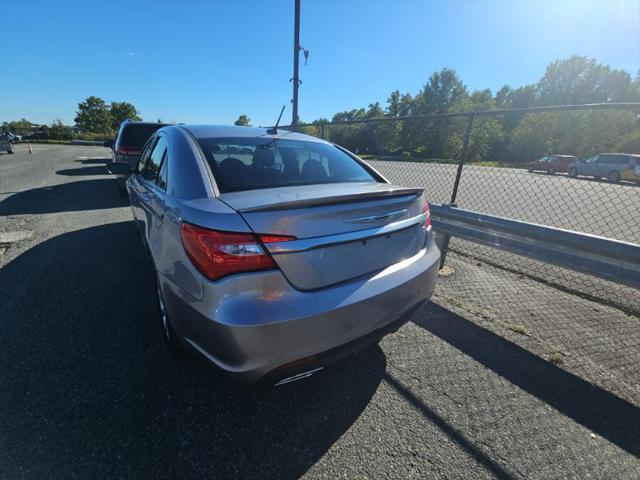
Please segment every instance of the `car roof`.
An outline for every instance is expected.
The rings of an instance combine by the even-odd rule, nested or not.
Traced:
[[[197,139],[212,138],[255,138],[262,137],[283,138],[295,140],[322,142],[326,143],[324,140],[305,134],[290,131],[279,128],[276,134],[270,134],[267,128],[224,125],[179,125],[179,127],[188,131]]]
[[[122,123],[123,126],[144,126],[155,125],[159,128],[170,125],[170,124],[163,123],[159,122],[150,122],[138,121],[124,120]]]

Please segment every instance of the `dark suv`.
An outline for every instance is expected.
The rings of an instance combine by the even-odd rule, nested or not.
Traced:
[[[104,145],[113,149],[113,162],[129,163],[131,171],[135,169],[138,163],[141,151],[144,145],[154,132],[167,125],[162,123],[142,122],[137,122],[126,120],[120,124],[118,135],[114,141],[106,141]]]
[[[566,155],[549,155],[528,163],[528,171],[532,172],[540,170],[552,175],[558,172],[567,173],[569,165],[577,160],[576,156]]]

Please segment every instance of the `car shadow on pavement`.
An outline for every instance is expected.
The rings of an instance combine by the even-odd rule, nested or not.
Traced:
[[[75,162],[87,165],[96,164],[105,164],[110,162],[113,160],[109,157],[104,157],[106,158],[89,158],[83,159],[83,158],[76,160],[75,161]]]
[[[386,359],[377,345],[306,381],[266,390],[244,390],[229,384],[214,369],[196,359],[172,360],[165,348],[158,318],[151,268],[132,221],[97,226],[60,235],[44,241],[11,261],[0,270],[0,431],[0,478],[297,478],[304,474],[358,418],[378,388],[386,368]]]
[[[106,168],[106,164],[98,166],[92,166],[77,168],[68,169],[64,169],[56,171],[56,174],[60,175],[69,176],[79,176],[102,175],[108,175],[109,173]]]
[[[481,465],[491,473],[493,478],[506,480],[514,478],[513,475],[475,445],[472,441],[468,439],[414,393],[400,382],[393,374],[387,372],[383,379],[400,394],[427,419],[438,428],[450,439],[457,444],[473,458],[477,463]]]
[[[127,199],[118,195],[118,184],[116,178],[106,178],[104,179],[82,180],[23,191],[6,198],[0,204],[0,215],[39,214],[73,211],[79,211],[122,207],[128,205]]]
[[[640,458],[640,439],[638,427],[640,423],[640,409],[627,401],[539,357],[506,339],[434,303],[429,303],[419,317],[414,317],[414,323],[435,335],[523,390],[546,403],[561,413],[606,439],[633,455]]]

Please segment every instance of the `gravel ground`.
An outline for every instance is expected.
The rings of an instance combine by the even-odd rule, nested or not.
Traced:
[[[103,162],[109,151],[100,148],[36,145],[34,154],[0,155],[0,391],[0,479],[81,478],[499,478],[632,478],[640,478],[640,346],[638,318],[456,254],[449,256],[449,274],[441,276],[433,301],[394,335],[309,380],[270,390],[240,390],[224,382],[215,370],[194,359],[173,362],[164,349],[155,306],[152,277],[125,199],[119,196],[114,178],[104,174]]]

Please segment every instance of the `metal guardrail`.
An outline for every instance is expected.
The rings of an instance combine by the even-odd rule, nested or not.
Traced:
[[[610,239],[602,237],[509,219],[456,208],[455,206],[432,204],[431,209],[432,224],[435,231],[444,235],[444,242],[448,243],[448,236],[454,236],[473,242],[507,251],[632,287],[640,289],[640,245]]]

